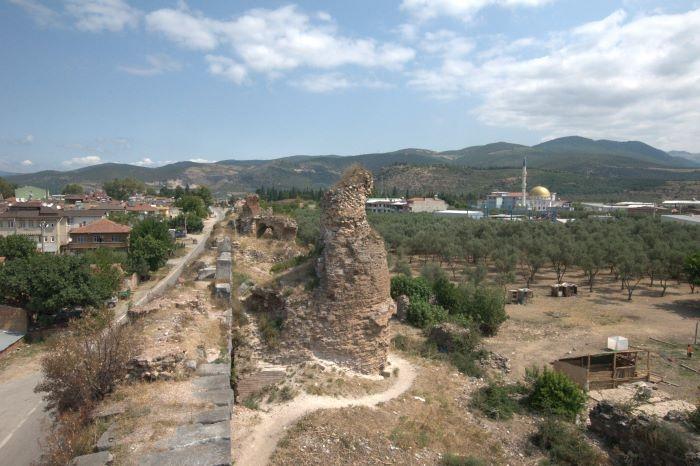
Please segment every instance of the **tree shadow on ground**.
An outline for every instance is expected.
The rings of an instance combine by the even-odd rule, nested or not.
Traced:
[[[655,305],[658,308],[673,312],[685,318],[700,318],[700,294],[696,294],[694,298],[675,300],[671,302],[659,303]]]

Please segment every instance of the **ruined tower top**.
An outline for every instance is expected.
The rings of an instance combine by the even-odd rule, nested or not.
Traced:
[[[343,229],[350,229],[354,231],[358,228],[369,227],[367,220],[365,208],[366,199],[373,189],[373,181],[372,174],[367,170],[358,166],[352,166],[344,173],[340,181],[328,190],[325,194],[321,205],[322,209],[321,228],[324,235],[324,230],[329,229],[337,232]]]

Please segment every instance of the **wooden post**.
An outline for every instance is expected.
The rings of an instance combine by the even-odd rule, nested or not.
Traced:
[[[700,321],[697,321],[696,323],[695,332],[694,341],[694,345],[697,345],[698,326],[700,323]]]
[[[647,350],[647,381],[650,381],[650,351]]]
[[[617,352],[614,352],[613,355],[613,370],[612,374],[613,382],[613,388],[616,388],[616,381],[615,383],[616,375],[616,364]]]

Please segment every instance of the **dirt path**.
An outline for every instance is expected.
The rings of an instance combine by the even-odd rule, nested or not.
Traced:
[[[395,355],[390,355],[389,359],[392,368],[399,369],[396,381],[389,389],[383,392],[358,398],[337,398],[325,396],[315,396],[306,394],[298,397],[289,403],[275,407],[269,411],[258,415],[259,421],[254,425],[242,436],[236,436],[235,417],[232,423],[234,432],[233,456],[235,463],[248,466],[262,466],[267,465],[278,443],[285,434],[287,429],[307,414],[320,409],[334,409],[357,406],[373,407],[379,403],[388,401],[401,395],[411,387],[416,377],[416,371],[409,362]]]

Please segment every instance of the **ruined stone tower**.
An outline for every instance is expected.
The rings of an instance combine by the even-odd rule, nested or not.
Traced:
[[[385,366],[389,345],[388,322],[395,311],[395,305],[390,296],[390,280],[384,243],[380,235],[372,229],[367,220],[365,209],[366,198],[372,190],[373,182],[371,173],[359,167],[353,167],[346,172],[341,180],[326,193],[322,202],[321,227],[322,251],[315,268],[320,283],[314,294],[315,327],[320,330],[311,341],[312,351],[319,357],[330,359],[364,372],[377,372]]]

